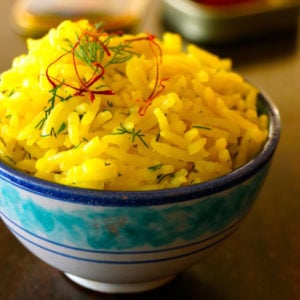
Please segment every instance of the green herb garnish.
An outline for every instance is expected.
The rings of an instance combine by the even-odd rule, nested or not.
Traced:
[[[159,174],[157,177],[158,183],[159,183],[163,182],[161,181],[168,177],[174,178],[175,176],[175,174],[173,173],[169,173],[165,174]]]
[[[59,89],[60,89],[63,84],[63,83],[60,84],[54,87],[49,91],[52,95],[52,96],[48,101],[49,106],[48,107],[44,109],[45,114],[44,118],[41,119],[35,127],[35,128],[42,129],[42,128],[44,125],[51,112],[54,108],[55,107],[56,99],[60,100],[61,102],[69,100],[72,96],[70,95],[66,96],[68,97],[63,97],[59,95],[58,94]]]
[[[160,164],[158,164],[151,166],[148,167],[148,170],[152,172],[159,170],[163,165],[161,162]]]
[[[142,132],[141,134],[141,130],[137,130],[136,132],[135,128],[133,128],[130,130],[128,130],[121,122],[120,124],[120,128],[117,128],[115,132],[112,133],[112,135],[116,135],[127,134],[131,135],[131,139],[132,143],[134,143],[137,137],[148,149],[148,146],[145,140],[144,141],[144,136],[145,136]]]
[[[192,128],[195,128],[207,130],[212,130],[212,128],[206,126],[200,125],[193,125]]]

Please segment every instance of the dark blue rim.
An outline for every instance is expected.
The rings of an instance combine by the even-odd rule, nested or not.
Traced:
[[[176,188],[146,191],[104,191],[80,188],[66,186],[42,180],[26,174],[14,169],[0,161],[0,178],[20,188],[43,196],[62,201],[90,205],[120,207],[161,205],[165,204],[192,200],[201,197],[210,195],[230,188],[250,178],[269,163],[279,142],[281,129],[280,114],[275,104],[264,94],[260,93],[258,100],[263,106],[270,118],[269,131],[269,137],[261,152],[256,158],[240,168],[226,175],[203,183]]]

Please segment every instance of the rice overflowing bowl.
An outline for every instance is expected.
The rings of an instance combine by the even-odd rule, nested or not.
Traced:
[[[257,109],[257,89],[232,70],[231,60],[223,59],[192,44],[183,47],[180,35],[165,33],[161,40],[148,33],[134,35],[104,32],[99,25],[83,20],[77,22],[65,21],[42,38],[28,41],[28,53],[15,58],[11,69],[3,73],[0,78],[0,156],[2,160],[17,169],[42,179],[66,185],[103,190],[145,190],[170,188],[199,183],[224,175],[244,165],[260,151],[268,135],[268,117]]]

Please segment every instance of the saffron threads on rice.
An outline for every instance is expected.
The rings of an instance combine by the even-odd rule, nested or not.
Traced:
[[[130,34],[106,33],[96,24],[90,24],[86,19],[77,22],[65,21],[42,38],[28,41],[28,53],[15,58],[11,69],[0,75],[0,158],[8,164],[22,171],[37,177],[62,184],[87,188],[111,190],[142,190],[170,188],[199,183],[224,175],[245,164],[259,152],[268,135],[268,117],[257,112],[257,90],[231,69],[231,60],[223,59],[192,44],[183,47],[181,38],[178,34],[165,33],[160,40],[149,33]]]

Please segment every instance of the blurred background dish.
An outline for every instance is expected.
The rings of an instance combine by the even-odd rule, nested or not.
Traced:
[[[196,42],[202,42],[215,44],[240,40],[245,40],[256,37],[279,33],[288,30],[296,30],[298,20],[300,5],[300,1],[296,0],[227,0],[220,1],[210,0],[163,0],[162,16],[165,24],[172,30],[179,32],[187,39]]]
[[[50,28],[55,27],[64,19],[77,20],[81,18],[87,18],[92,21],[98,22],[102,22],[104,27],[108,31],[113,31],[117,30],[132,31],[140,22],[149,4],[149,0],[112,0],[108,1],[98,0],[66,0],[68,1],[52,0],[43,1],[37,0],[17,0],[14,6],[12,14],[12,22],[15,29],[18,33],[26,36],[37,37],[46,33]]]

